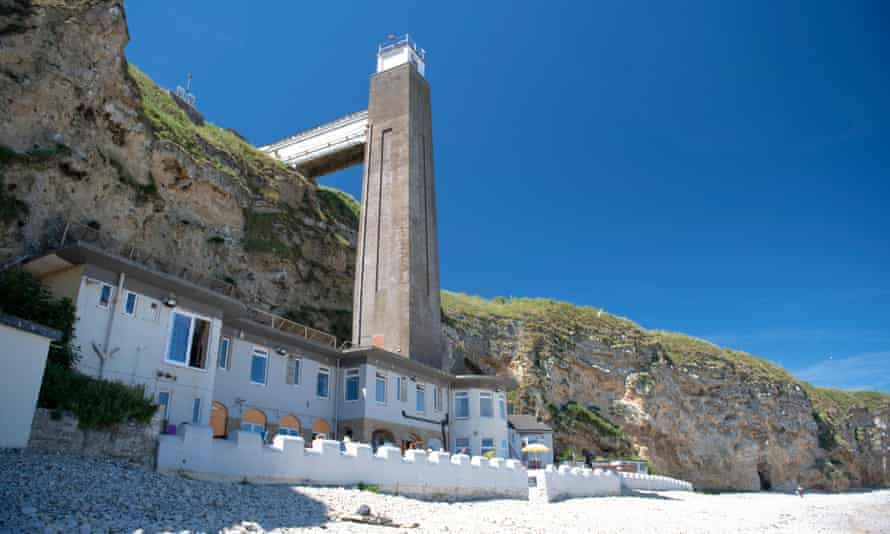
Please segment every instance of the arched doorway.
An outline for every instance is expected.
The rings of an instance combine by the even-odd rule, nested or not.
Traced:
[[[240,429],[250,432],[265,434],[267,420],[265,415],[262,411],[252,408],[250,408],[245,411],[241,420]]]
[[[280,418],[278,433],[279,435],[300,436],[301,425],[298,418],[292,415],[286,415]]]
[[[210,424],[214,438],[222,438],[226,437],[227,431],[227,425],[228,413],[225,405],[217,401],[213,401],[211,405]]]
[[[327,439],[330,435],[330,426],[326,420],[322,418],[318,418],[313,422],[312,429],[313,438],[319,437],[322,439]]]
[[[410,433],[405,435],[401,441],[401,448],[403,452],[409,449],[419,449],[423,448],[423,442],[416,434]]]
[[[379,429],[372,432],[371,442],[372,448],[375,452],[379,447],[387,444],[391,445],[395,445],[395,438],[393,434],[387,430]]]

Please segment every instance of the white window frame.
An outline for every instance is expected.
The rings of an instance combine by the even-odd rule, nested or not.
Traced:
[[[494,418],[494,397],[492,393],[488,392],[480,391],[479,396],[479,408],[480,418]],[[488,399],[491,403],[491,411],[490,415],[485,415],[482,408],[483,404],[483,399]]]
[[[426,413],[426,384],[418,382],[415,385],[415,410],[417,413],[424,414]],[[423,392],[422,399],[423,397],[422,409],[418,409],[419,400],[421,397],[420,392]]]
[[[316,383],[315,394],[317,398],[322,399],[330,399],[330,369],[326,367],[319,367],[316,377]],[[327,375],[327,388],[326,395],[322,396],[318,394],[318,380],[320,375],[323,374]]]
[[[266,386],[268,382],[269,358],[269,349],[266,347],[255,345],[251,354],[250,365],[248,371],[249,382],[254,385]],[[254,357],[256,357],[257,353],[261,353],[265,361],[264,366],[264,371],[263,376],[264,382],[255,382],[252,375]]]
[[[197,397],[193,399],[192,414],[192,424],[200,424],[202,407],[202,398]]]
[[[164,406],[164,412],[163,414],[165,422],[170,420],[170,405],[173,404],[173,392],[168,389],[158,389],[158,406]],[[161,394],[164,393],[167,395],[167,404],[161,404]]]
[[[434,407],[434,411],[438,412],[442,411],[442,394],[443,388],[436,385],[432,385],[433,391]]]
[[[112,285],[105,282],[98,281],[99,285],[99,294],[97,302],[97,307],[104,309],[109,309],[114,300],[115,287]],[[107,304],[102,304],[102,292],[105,287],[109,287],[109,296]]]
[[[293,357],[294,363],[294,372],[297,373],[297,376],[292,376],[291,378],[293,382],[291,385],[294,387],[299,387],[301,384],[303,374],[302,363],[302,357]]]
[[[196,313],[186,311],[178,308],[174,308],[171,313],[168,329],[166,349],[164,355],[164,363],[198,371],[207,372],[208,362],[209,358],[206,353],[204,359],[205,367],[193,367],[188,364],[190,354],[186,353],[186,362],[181,362],[169,359],[170,348],[173,340],[172,333],[175,322],[175,314],[187,316],[191,319],[187,341],[187,345],[189,352],[193,341],[194,327],[194,319],[200,319],[205,321],[209,324],[212,334],[212,328],[213,324],[210,318]],[[209,335],[207,339],[213,339]],[[210,347],[208,344],[208,352]]]
[[[121,310],[123,315],[133,317],[135,317],[139,299],[139,295],[132,291],[126,290],[124,293],[123,305]],[[133,307],[132,312],[127,312],[127,304],[131,295],[133,296]]]
[[[388,375],[380,371],[375,371],[375,401],[379,404],[386,405],[388,398]],[[378,390],[377,387],[382,380],[383,386],[383,400],[380,400],[377,395]]]
[[[221,336],[218,348],[218,356],[217,367],[220,369],[226,370],[230,369],[230,359],[232,344],[232,338],[228,336]],[[223,351],[223,346],[225,343],[225,351]]]
[[[345,369],[344,380],[344,402],[349,403],[359,402],[361,396],[361,386],[360,369],[358,368]],[[349,393],[349,386],[348,388],[349,380],[353,378],[356,380],[356,396],[353,400],[348,397]],[[317,393],[317,383],[316,385],[316,395]]]
[[[470,418],[471,410],[471,405],[469,391],[456,391],[454,394],[454,405],[455,419],[459,419],[464,420]],[[466,399],[467,411],[466,415],[463,416],[459,415],[458,408],[458,399]]]
[[[500,419],[505,420],[507,419],[507,405],[505,397],[502,395],[497,395],[498,410],[498,414]]]
[[[498,456],[497,455],[497,447],[495,439],[490,437],[485,437],[480,439],[480,456],[485,456],[486,452],[490,450],[494,453],[494,457]],[[485,440],[491,441],[491,446],[486,448],[485,444]]]
[[[244,422],[239,423],[239,430],[247,431],[248,432],[260,434],[264,434],[266,430],[264,425],[261,425],[256,423]],[[258,431],[255,429],[261,429]]]

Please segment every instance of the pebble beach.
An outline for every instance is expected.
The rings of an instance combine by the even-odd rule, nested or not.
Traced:
[[[410,532],[458,532],[462,534],[491,532],[714,533],[799,533],[890,533],[890,490],[838,494],[810,493],[803,498],[783,493],[727,493],[716,495],[685,492],[645,492],[617,497],[572,499],[554,503],[502,500],[463,502],[430,502],[350,488],[218,483],[192,480],[178,476],[158,474],[132,464],[106,459],[34,452],[2,451],[0,455],[0,532],[79,533],[128,532]],[[340,520],[341,516],[354,513],[362,505],[367,505],[373,514],[386,516],[402,527],[364,525]]]

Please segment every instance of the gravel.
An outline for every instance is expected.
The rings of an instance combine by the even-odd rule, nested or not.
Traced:
[[[377,494],[352,488],[267,486],[205,482],[151,472],[133,464],[105,459],[7,450],[0,453],[0,533],[11,532],[256,532],[460,532],[601,532],[644,533],[693,532],[871,533],[890,532],[890,490],[837,495],[812,493],[803,498],[779,493],[742,493],[715,495],[679,492],[643,492],[630,496],[568,500],[551,504],[511,500],[440,503]],[[401,524],[417,522],[420,528],[408,529],[362,525],[335,520],[336,516],[355,513],[363,504],[369,506],[372,514],[382,514]]]

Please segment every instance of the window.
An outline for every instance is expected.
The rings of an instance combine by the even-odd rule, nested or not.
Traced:
[[[252,384],[266,385],[266,375],[268,355],[268,351],[259,347],[255,347],[251,359],[250,376],[250,380]]]
[[[460,419],[465,419],[469,418],[470,405],[468,392],[455,392],[455,418]]]
[[[498,400],[499,410],[499,415],[501,419],[506,419],[506,402],[504,397],[503,396],[499,396]]]
[[[126,292],[123,313],[126,315],[133,316],[135,315],[137,300],[137,294],[129,291]]]
[[[195,398],[193,402],[192,421],[193,424],[197,424],[200,422],[201,408],[201,398]]]
[[[319,398],[328,398],[329,394],[329,370],[326,368],[320,367],[317,376],[317,384],[316,393]]]
[[[230,338],[226,337],[222,337],[220,341],[218,359],[218,367],[224,369],[229,369],[229,349],[231,342]]]
[[[397,400],[404,402],[407,402],[407,378],[400,376],[396,378],[396,392]]]
[[[493,417],[493,403],[492,394],[489,392],[480,392],[480,417],[485,417],[489,418]]]
[[[168,419],[169,412],[170,398],[170,393],[166,391],[160,391],[158,394],[158,404],[161,409],[164,421]]]
[[[470,447],[470,442],[469,438],[456,438],[455,443],[455,449],[456,453],[461,454],[467,454],[471,455],[472,451]]]
[[[505,458],[504,459],[508,458],[508,444],[507,440],[502,440],[501,443],[501,458]]]
[[[265,426],[257,423],[247,422],[240,422],[240,429],[245,431],[259,434],[263,434],[265,431]]]
[[[491,438],[482,438],[481,443],[481,455],[488,458],[492,458],[496,455],[496,451],[494,445],[494,440]]]
[[[345,401],[350,402],[357,401],[359,397],[360,380],[359,373],[359,369],[346,369]],[[318,396],[325,397],[328,395],[319,393]]]
[[[113,287],[108,284],[102,283],[100,287],[98,306],[102,308],[108,308],[110,304],[113,294]]]
[[[385,403],[387,399],[387,377],[384,373],[377,372],[375,380],[375,400],[379,403]]]
[[[210,331],[210,322],[200,318],[177,311],[173,313],[170,337],[167,354],[167,361],[181,364],[200,369],[205,368],[205,363]]]
[[[416,386],[416,411],[421,413],[425,412],[425,385],[418,383]]]
[[[299,385],[301,382],[301,358],[288,358],[287,366],[286,382],[291,385]]]
[[[434,410],[438,412],[442,410],[442,388],[437,386],[433,386]]]

